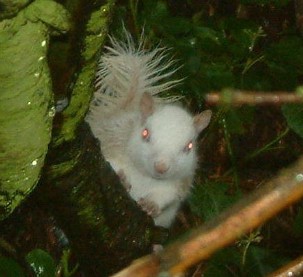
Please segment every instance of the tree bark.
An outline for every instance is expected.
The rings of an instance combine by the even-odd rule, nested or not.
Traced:
[[[0,213],[0,219],[6,218],[30,194],[37,184],[51,137],[51,126],[54,113],[51,79],[47,62],[47,54],[49,43],[50,29],[54,28],[61,32],[66,32],[69,28],[68,14],[62,6],[50,0],[37,0],[24,7],[26,1],[14,1],[10,4],[4,3],[2,16],[16,14],[11,19],[5,19],[0,22],[0,82],[1,86],[0,95]]]

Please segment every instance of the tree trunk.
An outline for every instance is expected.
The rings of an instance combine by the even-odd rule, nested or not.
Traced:
[[[38,181],[50,140],[52,119],[55,113],[53,102],[51,80],[47,60],[50,28],[54,28],[61,32],[67,31],[69,27],[68,15],[62,6],[50,0],[36,0],[24,8],[24,1],[14,1],[10,4],[5,2],[1,3],[3,7],[3,12],[0,17],[12,16],[8,19],[3,19],[0,23],[0,82],[1,86],[0,97],[0,219],[6,218],[31,192],[35,187]]]

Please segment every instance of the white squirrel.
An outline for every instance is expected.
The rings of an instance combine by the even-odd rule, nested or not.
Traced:
[[[101,142],[101,150],[105,158],[121,178],[121,180],[129,194],[145,212],[153,218],[155,225],[167,228],[171,225],[182,202],[189,193],[197,164],[196,149],[196,139],[200,132],[210,123],[211,111],[207,110],[197,115],[193,116],[180,105],[173,103],[175,98],[161,98],[156,95],[173,87],[178,84],[181,80],[163,81],[174,73],[177,69],[170,69],[174,62],[173,60],[165,61],[167,54],[167,49],[158,47],[147,52],[144,48],[144,40],[141,36],[140,45],[136,47],[130,34],[125,31],[126,37],[126,42],[122,42],[110,36],[111,46],[106,47],[107,51],[100,59],[96,82],[96,91],[86,120],[89,124],[94,135]]]

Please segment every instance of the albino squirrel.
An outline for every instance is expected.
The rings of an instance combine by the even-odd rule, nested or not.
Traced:
[[[145,212],[153,218],[156,225],[168,228],[173,221],[182,202],[189,193],[197,163],[196,150],[196,139],[200,132],[210,123],[211,111],[207,110],[197,115],[193,116],[181,106],[173,103],[176,98],[160,98],[155,96],[173,87],[181,80],[163,81],[172,75],[177,69],[170,69],[174,60],[165,61],[167,54],[167,49],[159,47],[149,51],[144,50],[144,40],[141,36],[140,45],[136,47],[130,34],[125,31],[126,41],[122,42],[110,36],[111,46],[106,47],[107,51],[100,59],[96,82],[96,91],[86,120],[89,124],[94,135],[101,143],[101,150],[105,158],[120,177],[122,182],[129,194]]]

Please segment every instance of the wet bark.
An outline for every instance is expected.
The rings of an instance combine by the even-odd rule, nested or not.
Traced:
[[[12,18],[4,19],[0,22],[0,101],[0,219],[6,218],[30,194],[37,184],[51,137],[51,126],[54,113],[53,99],[51,81],[47,60],[47,56],[50,34],[50,29],[55,28],[60,32],[66,32],[69,27],[68,14],[62,6],[52,1],[37,0],[24,7],[24,1],[13,1],[11,5],[2,2],[2,16],[15,14]]]

